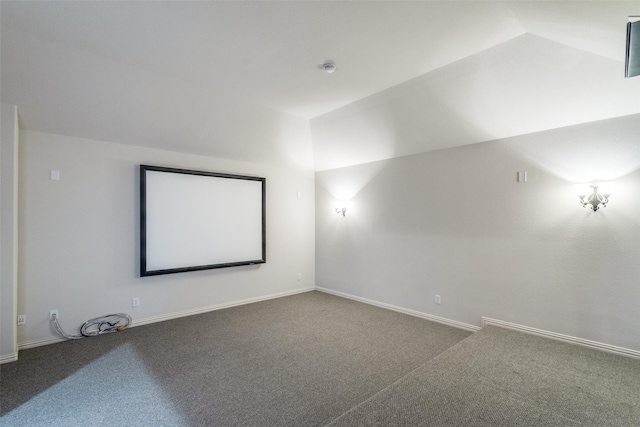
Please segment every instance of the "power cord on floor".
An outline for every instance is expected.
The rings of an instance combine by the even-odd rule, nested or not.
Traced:
[[[131,324],[132,320],[128,314],[122,313],[111,314],[91,319],[85,322],[80,329],[80,335],[72,335],[65,332],[62,328],[55,313],[51,317],[50,321],[53,327],[59,334],[68,339],[78,339],[95,336],[102,334],[120,331],[124,329]]]

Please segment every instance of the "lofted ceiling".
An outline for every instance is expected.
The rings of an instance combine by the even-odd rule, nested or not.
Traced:
[[[20,128],[252,162],[288,160],[310,169],[321,170],[640,113],[640,78],[624,79],[625,30],[629,15],[640,15],[640,1],[197,1],[147,2],[129,1],[1,1],[0,97],[3,103],[18,105]],[[322,72],[321,64],[333,60],[338,68],[332,75]]]

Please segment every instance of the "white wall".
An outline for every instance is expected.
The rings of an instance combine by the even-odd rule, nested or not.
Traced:
[[[0,311],[0,362],[11,361],[17,359],[17,330],[16,326],[17,312],[17,277],[18,265],[17,261],[18,221],[18,119],[16,106],[2,103],[0,110],[1,115],[0,134],[1,147],[0,152],[1,169],[0,178],[1,193],[0,200]]]
[[[639,350],[640,298],[640,163],[640,114],[484,143],[436,151],[316,173],[316,286],[477,326],[483,316],[627,348]],[[597,179],[615,179],[617,186],[608,207],[595,212],[582,208],[571,183]],[[333,210],[337,199],[349,202],[346,217],[338,217]],[[517,171],[528,171],[528,183],[516,182]],[[434,294],[442,295],[442,305],[434,304]]]
[[[314,286],[314,176],[312,171],[281,164],[253,164],[29,131],[20,131],[20,213],[19,312],[27,314],[28,324],[19,328],[18,341],[22,347],[44,344],[57,338],[48,323],[49,309],[58,309],[62,326],[74,333],[85,320],[101,315],[118,312],[128,312],[138,324],[245,300],[308,289]],[[267,263],[261,265],[139,278],[139,192],[138,167],[141,163],[164,166],[261,176],[267,178]],[[60,181],[50,180],[50,170],[60,170]],[[131,308],[131,297],[140,297],[140,307]]]

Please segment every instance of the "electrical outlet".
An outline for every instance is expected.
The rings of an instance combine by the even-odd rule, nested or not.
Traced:
[[[439,295],[435,295],[435,296],[434,300],[435,304],[441,304],[441,296]]]
[[[133,298],[132,299],[132,307],[136,307],[140,306],[140,301],[139,297],[135,297]]]
[[[50,311],[49,320],[54,320],[54,314],[56,319],[58,319],[59,318],[58,309],[53,309],[51,310]]]
[[[25,325],[26,323],[26,316],[25,314],[21,314],[17,316],[17,325]]]
[[[301,273],[298,273],[297,276],[297,281],[301,281]]]

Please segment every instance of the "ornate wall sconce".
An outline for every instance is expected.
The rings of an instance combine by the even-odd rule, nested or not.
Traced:
[[[340,216],[340,215],[344,217],[346,213],[346,207],[342,206],[340,207],[336,207],[335,210],[336,214]]]
[[[597,211],[600,208],[606,207],[609,201],[614,184],[612,183],[602,183],[598,184],[577,184],[575,187],[578,193],[578,197],[580,198],[580,203],[585,207],[589,206],[593,211]]]

